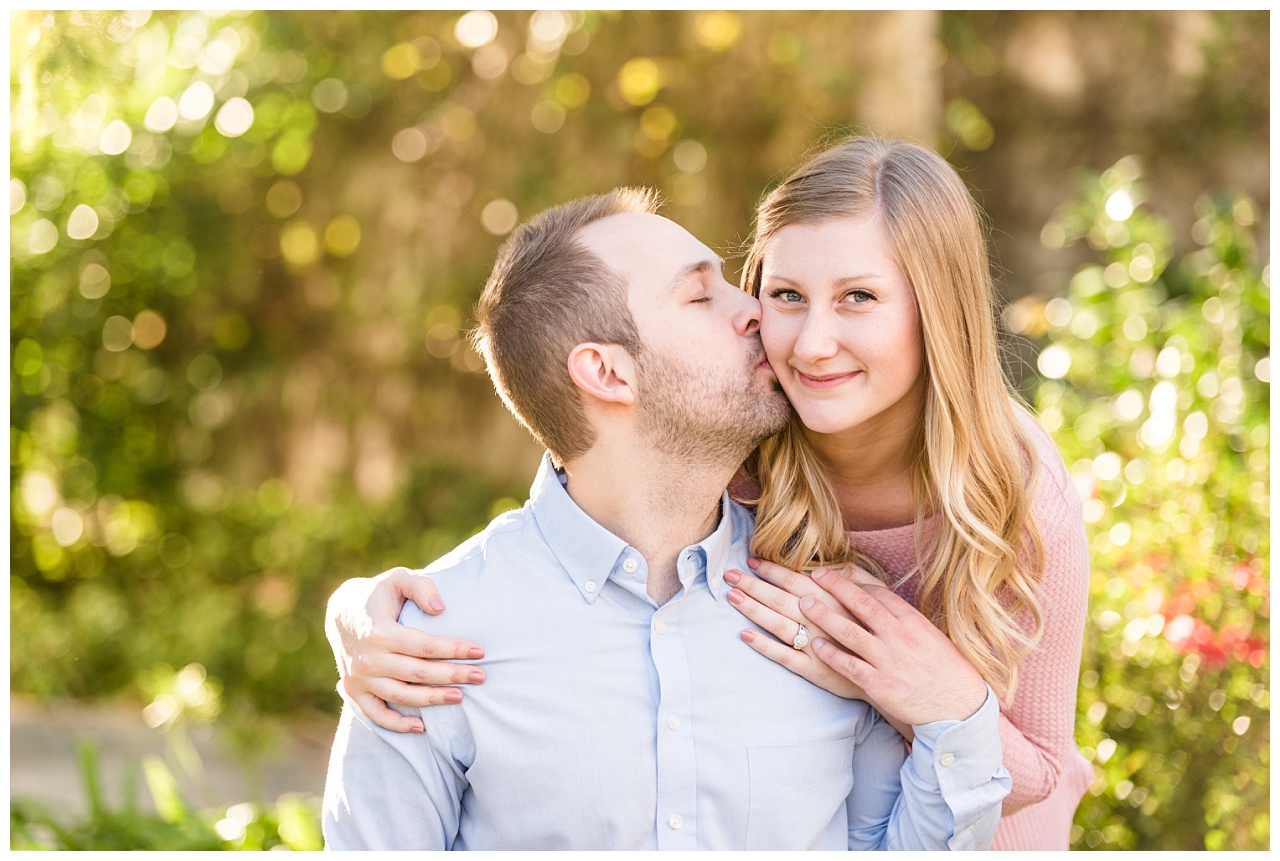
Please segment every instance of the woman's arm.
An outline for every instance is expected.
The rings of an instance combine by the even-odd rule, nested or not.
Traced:
[[[431,577],[399,566],[374,577],[346,580],[329,598],[324,629],[336,659],[341,683],[349,698],[369,719],[385,729],[401,732],[423,732],[421,720],[406,716],[388,707],[388,703],[419,707],[461,702],[462,692],[452,685],[484,683],[484,671],[472,665],[454,665],[447,660],[484,658],[483,647],[468,641],[426,634],[398,623],[397,619],[405,600],[413,600],[426,614],[437,615],[445,610]]]
[[[1044,477],[1046,491],[1036,503],[1035,514],[1044,546],[1045,562],[1040,588],[1044,626],[1041,639],[1020,666],[1017,686],[1012,702],[1002,711],[1000,728],[1005,763],[1013,778],[1013,787],[1003,806],[1006,814],[1045,799],[1056,788],[1071,759],[1078,756],[1074,733],[1081,656],[1089,590],[1089,556],[1080,500],[1062,466],[1060,475]]]

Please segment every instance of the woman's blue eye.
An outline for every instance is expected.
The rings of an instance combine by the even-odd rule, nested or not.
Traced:
[[[875,296],[867,291],[863,290],[855,290],[846,295],[856,304],[860,304],[874,300]]]
[[[788,289],[779,289],[770,292],[770,298],[781,299],[786,302],[795,302],[802,301],[803,297],[797,291]]]

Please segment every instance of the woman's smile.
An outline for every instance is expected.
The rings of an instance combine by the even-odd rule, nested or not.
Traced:
[[[796,370],[796,376],[800,383],[809,389],[821,391],[835,388],[853,379],[862,372],[856,371],[845,373],[813,375]]]

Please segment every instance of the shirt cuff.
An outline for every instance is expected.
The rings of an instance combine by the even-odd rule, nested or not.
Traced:
[[[986,698],[979,710],[965,720],[940,720],[914,727],[911,757],[916,773],[922,780],[945,789],[966,789],[991,780],[1002,768],[1002,753],[998,729],[999,707],[994,693],[988,684]]]

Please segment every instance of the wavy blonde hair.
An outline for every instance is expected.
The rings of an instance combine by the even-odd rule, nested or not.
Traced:
[[[925,404],[913,445],[917,453],[912,478],[916,507],[917,572],[920,578],[921,611],[945,633],[1004,701],[1013,698],[1019,663],[1042,633],[1043,620],[1037,592],[1044,556],[1040,535],[1029,510],[1040,467],[1030,436],[1019,420],[1019,406],[999,363],[994,293],[979,210],[954,169],[932,150],[904,141],[859,137],[842,142],[814,156],[761,201],[741,286],[759,297],[764,257],[776,232],[787,225],[875,214],[917,301],[924,348]],[[749,464],[762,485],[753,553],[797,570],[860,560],[860,554],[849,543],[837,498],[798,417],[787,428],[761,445]],[[937,532],[925,547],[921,524],[929,515],[937,515]]]

